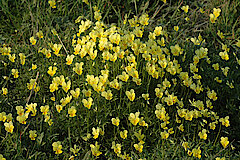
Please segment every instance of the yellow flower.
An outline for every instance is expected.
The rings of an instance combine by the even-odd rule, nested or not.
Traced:
[[[157,36],[161,35],[162,33],[162,27],[160,25],[159,27],[155,27],[154,32],[156,35]]]
[[[12,121],[8,123],[6,122],[4,123],[5,129],[7,132],[12,133],[13,133],[14,126],[13,125]]]
[[[47,73],[51,76],[52,76],[56,73],[57,69],[57,67],[52,67],[51,65],[48,69],[48,72]]]
[[[119,126],[120,119],[118,117],[116,118],[112,118],[111,120],[113,125]]]
[[[129,75],[124,71],[123,70],[122,75],[119,75],[118,78],[123,81],[126,82],[128,81],[129,77]]]
[[[62,105],[56,105],[56,110],[57,108],[58,113],[60,113],[63,107]]]
[[[43,33],[40,29],[40,31],[36,33],[37,37],[39,38],[43,38]]]
[[[33,45],[37,44],[36,43],[36,39],[34,37],[30,37],[30,43]]]
[[[228,59],[229,61],[229,56],[227,52],[225,50],[224,52],[220,52],[219,55],[219,57],[220,55],[222,59],[227,61]]]
[[[68,109],[69,118],[70,117],[75,117],[76,115],[77,110],[76,109],[73,105],[72,107]]]
[[[59,54],[60,49],[61,51],[62,45],[60,44],[54,44],[52,47],[53,52],[54,50],[54,54],[58,56]]]
[[[208,91],[207,94],[208,98],[213,100],[214,101],[218,100],[217,99],[217,95],[215,91],[213,89],[212,91]]]
[[[19,73],[17,69],[12,69],[11,71],[13,76],[15,77],[13,78],[18,78],[19,77]]]
[[[99,151],[100,145],[99,147],[98,142],[95,142],[95,145],[92,144],[90,145],[92,154],[97,157],[103,153]]]
[[[86,108],[90,109],[93,103],[92,104],[93,100],[90,96],[87,100],[85,99],[82,100],[82,102]]]
[[[8,93],[8,89],[6,88],[2,88],[2,93],[3,95],[7,95]]]
[[[76,99],[79,97],[80,93],[80,89],[78,88],[76,88],[75,91],[73,90],[70,91],[71,95]]]
[[[189,6],[187,4],[186,6],[182,6],[181,9],[186,13],[188,13]]]
[[[126,91],[126,94],[130,101],[134,101],[135,97],[135,94],[134,89],[129,90],[131,91]]]
[[[54,0],[49,0],[48,2],[50,6],[50,7],[55,8],[56,8],[56,1]]]
[[[134,148],[139,152],[141,153],[143,149],[143,145],[140,143],[136,144],[134,144]]]
[[[200,138],[201,139],[207,140],[205,139],[207,139],[207,132],[206,134],[207,130],[205,129],[203,129],[201,133],[200,131],[199,134],[198,134]]]
[[[122,139],[126,139],[127,137],[128,131],[126,130],[122,131],[120,131],[120,136]]]
[[[66,64],[68,65],[71,65],[75,56],[73,55],[67,55],[66,62],[67,60]]]
[[[46,106],[41,106],[40,109],[43,115],[47,115],[47,114],[49,110],[49,105],[44,105]]]
[[[229,118],[229,116],[224,117],[226,118],[220,118],[219,122],[222,122],[222,126],[223,125],[227,127],[231,126],[230,125]]]
[[[78,63],[75,63],[75,67],[73,68],[73,72],[74,71],[79,75],[81,75],[83,70],[82,66],[83,66],[84,63],[82,62]]]
[[[115,141],[113,141],[112,144],[111,150],[112,148],[116,154],[121,154],[121,144],[115,144]]]
[[[1,112],[0,115],[0,121],[5,122],[7,118],[6,113],[5,112]]]
[[[145,100],[149,100],[150,98],[149,99],[149,94],[148,93],[146,94],[142,94],[142,96]]]
[[[178,26],[174,26],[174,30],[177,32],[179,29],[179,27]]]
[[[33,103],[29,104],[26,104],[26,110],[27,108],[26,113],[28,113],[32,112],[32,115],[30,116],[35,116],[37,111],[36,106],[37,108],[37,103]]]
[[[216,18],[219,17],[221,10],[220,8],[216,9],[215,7],[213,10],[213,13]]]
[[[113,96],[113,95],[111,91],[111,90],[106,91],[108,92],[104,91],[100,94],[104,97],[106,98],[104,99],[111,100]]]
[[[192,151],[194,157],[196,157],[200,159],[201,157],[201,151],[199,146],[197,150],[195,147]]]
[[[165,131],[160,133],[162,139],[167,139],[169,137],[169,133]]]
[[[214,160],[225,160],[225,157],[219,158],[221,157],[218,157]]]
[[[6,160],[6,157],[5,159],[1,153],[0,155],[0,160]]]
[[[228,138],[229,137],[221,137],[221,141],[220,142],[225,149],[229,143]]]
[[[10,55],[12,54],[7,55],[9,56],[9,60],[12,62],[15,62],[15,58],[16,58],[15,54]]]
[[[62,84],[62,88],[65,92],[66,93],[67,93],[71,86],[71,81],[69,80],[66,84],[65,80]]]
[[[186,152],[189,147],[188,142],[183,142],[182,145],[184,148]]]
[[[139,118],[140,112],[136,112],[135,114],[131,113],[130,112],[129,118],[128,118],[131,123],[136,126],[140,119]]]
[[[21,116],[25,113],[24,112],[23,106],[16,106],[17,114]]]
[[[22,124],[26,124],[26,121],[28,117],[29,113],[25,112],[27,113],[24,113],[24,114],[20,116],[20,115],[16,117],[18,118],[16,118],[18,122]]]
[[[55,154],[61,154],[62,152],[62,146],[60,141],[56,141],[58,142],[54,142],[52,145],[53,149],[54,152],[55,150]]]
[[[98,126],[97,129],[93,127],[92,130],[93,137],[94,139],[98,138],[100,132],[100,128]]]
[[[37,136],[36,132],[38,131],[34,130],[30,130],[29,133],[29,137],[31,140],[35,140],[35,139]]]
[[[32,70],[35,70],[37,67],[37,65],[33,64],[32,65]]]

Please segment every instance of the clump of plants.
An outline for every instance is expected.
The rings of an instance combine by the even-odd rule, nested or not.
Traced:
[[[222,83],[221,78],[215,76],[217,70],[227,78],[231,71],[231,67],[218,65],[207,47],[207,42],[201,34],[196,37],[189,37],[183,41],[175,41],[174,37],[179,35],[179,26],[169,28],[164,25],[149,26],[150,18],[146,13],[130,18],[126,16],[120,26],[113,24],[105,24],[100,10],[95,5],[93,22],[80,16],[76,21],[79,26],[77,31],[67,43],[61,39],[57,31],[53,28],[51,37],[46,37],[43,31],[39,30],[36,34],[29,37],[29,51],[22,53],[14,50],[5,43],[0,49],[2,63],[1,70],[3,77],[1,81],[2,87],[1,103],[7,103],[8,101],[15,100],[8,108],[2,106],[0,115],[1,127],[0,158],[7,157],[38,159],[44,158],[53,159],[89,159],[93,158],[126,159],[150,159],[154,158],[171,159],[185,157],[199,159],[222,159],[231,158],[234,146],[226,135],[222,132],[222,128],[227,128],[231,125],[229,116],[221,116],[216,111],[219,98],[216,88],[211,86],[212,78],[218,83]],[[227,45],[223,45],[222,50],[219,54],[219,61],[228,61],[232,56]],[[221,12],[220,8],[214,8],[208,19],[212,24],[217,22]],[[189,6],[185,5],[181,9],[183,13],[188,13]],[[233,44],[239,52],[240,40]],[[48,1],[52,8],[56,7],[55,1]],[[237,55],[233,54],[235,56],[234,63],[240,64]],[[234,87],[234,81],[227,84],[230,88]],[[90,4],[86,0],[86,5]]]

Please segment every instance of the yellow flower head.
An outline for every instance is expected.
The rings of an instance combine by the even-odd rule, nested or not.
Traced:
[[[68,109],[69,118],[70,117],[75,117],[76,115],[77,110],[76,109],[73,105],[72,107]]]
[[[229,137],[221,137],[221,141],[220,142],[225,149],[229,143],[228,138]]]
[[[48,69],[48,72],[47,73],[51,76],[52,76],[56,73],[57,69],[57,67],[52,67],[51,65]]]
[[[17,69],[12,69],[11,71],[13,76],[15,77],[13,78],[18,78],[19,77],[19,73]]]
[[[143,149],[143,145],[140,143],[136,144],[134,144],[134,148],[139,152],[141,153]]]
[[[139,118],[140,112],[136,112],[135,114],[131,113],[130,112],[129,118],[128,118],[131,123],[136,126],[140,119]]]
[[[8,123],[6,122],[4,123],[5,129],[7,132],[12,133],[13,133],[14,126],[13,125],[12,121]]]
[[[34,130],[30,130],[29,133],[29,137],[31,140],[35,140],[35,139],[37,136],[36,132],[38,131]]]
[[[199,146],[197,149],[195,148],[192,150],[193,156],[200,159],[201,157],[201,150]]]
[[[49,105],[44,105],[46,106],[42,106],[40,107],[40,111],[41,111],[43,115],[47,115],[47,114],[49,110]]]
[[[135,97],[135,94],[134,89],[129,90],[131,91],[126,91],[126,94],[128,98],[130,101],[134,101]]]
[[[36,43],[36,39],[34,37],[30,37],[30,43],[33,45],[37,44]]]
[[[90,145],[92,154],[97,157],[103,153],[99,151],[100,145],[99,147],[98,142],[95,142],[95,145],[92,144]]]
[[[188,13],[189,6],[187,4],[186,6],[182,6],[181,9],[186,13]]]
[[[87,108],[90,109],[93,103],[92,104],[93,100],[90,96],[87,100],[85,99],[82,100],[83,105]]]
[[[120,136],[122,139],[126,139],[127,137],[128,131],[126,130],[122,131],[120,131]]]
[[[66,62],[67,60],[66,64],[68,65],[71,65],[75,56],[73,55],[67,55]]]
[[[113,125],[118,126],[119,126],[120,119],[118,117],[116,118],[112,118],[111,120]]]
[[[54,0],[49,0],[48,2],[50,6],[50,7],[55,8],[56,8],[56,1]]]
[[[54,142],[52,145],[53,147],[53,151],[55,151],[55,154],[61,154],[62,152],[62,146],[60,141],[56,141],[58,142]]]
[[[2,93],[3,95],[7,95],[8,93],[8,89],[6,88],[2,88]]]

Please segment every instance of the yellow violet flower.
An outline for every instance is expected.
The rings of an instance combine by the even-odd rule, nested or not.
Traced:
[[[95,142],[95,145],[92,144],[90,145],[92,154],[97,157],[103,153],[99,151],[100,145],[98,145],[98,142]]]
[[[118,117],[116,118],[112,118],[111,120],[113,125],[118,126],[119,126],[120,119]]]
[[[53,149],[54,152],[55,150],[55,154],[61,154],[62,152],[62,146],[60,141],[56,141],[58,142],[54,142],[52,145]]]
[[[50,6],[50,7],[55,8],[56,8],[56,1],[54,0],[49,0],[48,2]]]
[[[100,132],[100,128],[98,126],[97,129],[93,127],[92,130],[93,137],[94,139],[98,138]]]
[[[193,156],[200,159],[201,157],[201,151],[199,146],[198,149],[195,148],[192,150]]]
[[[19,77],[19,73],[17,69],[12,69],[11,71],[13,76],[15,77],[13,78],[18,78]]]
[[[79,97],[80,93],[80,89],[78,88],[76,88],[75,91],[73,90],[70,91],[71,95],[76,99]]]
[[[231,126],[230,125],[229,118],[229,116],[224,117],[226,118],[220,118],[219,122],[222,122],[222,126],[223,125],[227,127]]]
[[[139,152],[141,153],[143,149],[143,145],[140,143],[136,144],[134,144],[134,148]]]
[[[8,89],[6,88],[2,88],[2,93],[3,95],[7,95],[8,93]]]
[[[30,43],[33,45],[37,44],[36,43],[36,39],[34,37],[30,37]]]
[[[187,151],[187,150],[189,147],[188,142],[183,142],[182,145],[183,146],[185,151]]]
[[[40,29],[40,31],[36,33],[37,37],[39,38],[43,38],[43,33]]]
[[[60,113],[63,107],[62,105],[56,105],[57,112]]]
[[[67,55],[66,62],[67,60],[66,64],[68,65],[71,65],[75,56],[73,55]]]
[[[38,131],[34,130],[30,130],[29,133],[29,137],[31,140],[35,140],[35,139],[37,136],[36,132]]]
[[[228,138],[229,137],[221,137],[221,141],[220,142],[225,149],[229,143]]]
[[[113,141],[112,144],[111,150],[112,148],[116,154],[121,154],[121,144],[115,144],[115,141]]]
[[[177,32],[179,29],[179,27],[178,26],[174,26],[174,30]]]
[[[134,89],[129,90],[131,91],[126,91],[126,94],[128,98],[130,101],[134,101],[135,97],[135,94]]]
[[[219,17],[221,10],[220,8],[216,9],[215,7],[213,10],[213,13],[216,18]]]
[[[7,55],[9,56],[9,60],[12,62],[15,62],[15,58],[16,58],[15,54],[10,55],[12,54]]]
[[[0,155],[0,160],[6,160],[6,157],[5,159],[1,153]]]
[[[120,131],[120,136],[122,139],[126,139],[127,137],[128,131],[126,130],[122,131]]]
[[[229,61],[229,56],[227,52],[225,50],[224,52],[220,52],[219,55],[219,57],[220,55],[222,59],[227,61],[228,59]]]
[[[81,75],[83,70],[82,66],[83,66],[84,63],[82,62],[78,63],[75,63],[75,67],[73,68],[73,72],[74,71],[79,75]]]
[[[7,118],[6,113],[5,112],[1,112],[0,115],[0,121],[5,122]]]
[[[49,105],[44,105],[46,106],[42,106],[40,107],[40,111],[41,111],[43,115],[47,115],[47,114],[49,110]]]
[[[131,113],[130,112],[129,118],[128,118],[131,123],[136,126],[140,119],[139,118],[140,112],[136,112],[135,114]]]
[[[35,70],[37,67],[37,65],[33,64],[32,65],[32,70]]]
[[[70,117],[75,117],[76,115],[77,110],[76,109],[73,105],[72,107],[68,109],[69,118]]]
[[[62,88],[65,92],[66,93],[67,93],[71,86],[71,81],[69,80],[66,84],[65,80],[62,84]]]
[[[47,73],[51,76],[52,76],[56,73],[57,69],[57,67],[52,67],[51,65],[48,69],[48,72]]]
[[[12,122],[12,121],[8,123],[6,122],[4,123],[5,129],[7,132],[12,133],[13,133],[14,126]]]
[[[87,100],[85,99],[82,100],[83,105],[87,108],[90,109],[93,103],[92,104],[93,100],[90,96]]]
[[[207,138],[207,132],[206,134],[207,130],[205,129],[203,129],[200,133],[199,131],[198,137],[199,135],[200,139],[202,139],[206,140]]]
[[[106,98],[104,99],[111,100],[113,98],[113,94],[112,94],[111,90],[106,91],[108,92],[104,91],[100,94],[104,97]]]
[[[182,6],[181,9],[186,13],[188,13],[189,6],[187,4],[186,6]]]
[[[62,46],[61,44],[55,44],[52,46],[52,50],[53,50],[55,55],[59,56],[59,51],[61,50]]]
[[[160,133],[162,139],[167,139],[169,137],[169,133],[165,131]]]

